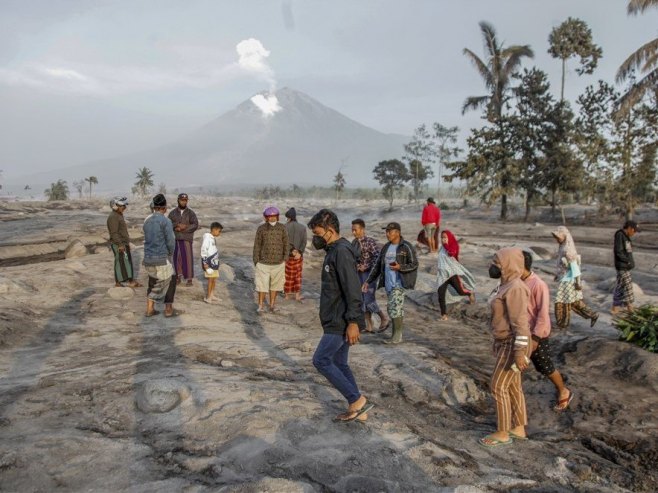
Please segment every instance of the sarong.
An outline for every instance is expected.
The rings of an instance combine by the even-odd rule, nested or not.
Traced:
[[[623,271],[617,271],[616,285],[613,292],[613,306],[625,306],[633,304],[635,300],[634,297],[633,287],[631,273],[630,271],[625,270]]]
[[[575,281],[571,280],[563,280],[559,282],[555,299],[555,302],[559,303],[570,304],[578,301],[583,299],[583,294],[582,290],[577,290],[575,287]]]
[[[303,257],[298,258],[300,259],[290,258],[285,262],[285,276],[284,291],[286,294],[293,293],[297,293],[301,291],[302,279]]]
[[[176,240],[174,252],[173,256],[176,275],[182,277],[187,280],[191,280],[194,276],[193,261],[192,242],[185,240]]]
[[[123,253],[119,252],[117,245],[112,244],[111,248],[114,254],[114,268],[115,282],[120,283],[130,281],[133,279],[133,269],[131,253],[128,245]]]
[[[166,303],[173,303],[173,296],[175,292],[175,282],[173,269],[168,260],[166,265],[150,266],[144,266],[149,276],[149,282],[147,290],[147,297],[152,300],[156,301],[165,300]],[[170,288],[173,280],[173,288]]]

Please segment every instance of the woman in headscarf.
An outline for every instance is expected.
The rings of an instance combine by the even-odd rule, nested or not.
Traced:
[[[580,281],[580,257],[577,252],[573,239],[568,229],[564,226],[560,226],[551,234],[559,244],[557,259],[555,279],[559,283],[555,300],[555,314],[558,327],[564,329],[568,327],[570,322],[570,315],[571,309],[582,317],[590,320],[590,326],[594,327],[599,315],[584,303],[582,289]]]
[[[524,272],[524,258],[521,248],[503,248],[496,253],[489,268],[489,277],[500,280],[500,284],[489,298],[492,313],[491,322],[491,329],[494,340],[493,347],[496,362],[490,385],[496,405],[497,425],[496,432],[479,439],[479,444],[485,447],[495,447],[512,443],[513,439],[522,440],[527,438],[525,429],[527,418],[524,395],[521,383],[521,372],[528,367],[532,347],[529,343],[531,336],[528,317],[529,289],[521,278]]]
[[[438,297],[441,314],[441,320],[448,320],[446,307],[446,303],[455,303],[459,301],[460,297],[468,296],[470,303],[475,303],[475,298],[473,293],[475,284],[474,278],[471,274],[459,261],[460,246],[453,233],[448,230],[443,230],[441,234],[441,247],[439,251],[438,258],[437,280],[438,286]]]

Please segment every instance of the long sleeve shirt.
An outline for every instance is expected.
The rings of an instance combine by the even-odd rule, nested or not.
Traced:
[[[110,235],[110,242],[118,247],[124,247],[128,245],[130,240],[128,234],[127,227],[124,216],[113,210],[108,217],[107,224],[108,231]]]
[[[290,247],[290,254],[293,250],[297,250],[303,256],[306,247],[307,239],[307,231],[305,227],[301,224],[296,221],[291,221],[286,223],[285,227],[288,235],[288,239]]]
[[[282,263],[287,259],[289,252],[289,241],[287,232],[285,226],[278,222],[273,226],[266,222],[260,225],[256,233],[253,250],[253,262],[255,266],[258,263],[269,265],[277,265]]]
[[[374,266],[379,254],[380,249],[376,241],[371,237],[365,236],[360,239],[355,239],[352,243],[355,247],[358,245],[360,253],[359,260],[357,264],[357,272],[369,272]]]
[[[545,338],[549,337],[551,330],[551,322],[549,310],[550,304],[550,292],[546,283],[538,276],[532,272],[524,281],[530,292],[528,307],[528,321],[530,330],[533,336],[540,338]]]
[[[423,209],[422,213],[421,222],[423,225],[434,224],[438,227],[440,223],[441,214],[439,209],[436,205],[432,204],[427,204]]]
[[[201,257],[203,263],[216,270],[219,266],[218,254],[218,250],[216,244],[216,240],[214,236],[210,233],[205,233],[203,236],[203,241],[201,247],[200,253]]]
[[[177,207],[170,212],[168,216],[172,223],[174,228],[175,236],[176,240],[183,240],[193,242],[194,232],[198,229],[199,225],[197,217],[193,210],[188,207],[184,209]],[[188,226],[184,231],[176,231],[175,228],[180,224]]]
[[[340,239],[328,245],[322,269],[321,280],[320,306],[319,313],[321,323],[325,333],[344,335],[349,323],[355,323],[361,328],[365,328],[365,320],[362,308],[362,299],[361,284],[356,269],[356,257],[353,248],[345,238]]]
[[[633,255],[632,243],[631,240],[621,228],[615,233],[614,240],[614,262],[616,270],[621,271],[627,271],[632,270],[635,266]]]
[[[155,212],[147,218],[143,225],[144,237],[144,255],[143,264],[147,266],[150,265],[165,265],[173,253],[175,246],[175,237],[171,221],[161,213]]]

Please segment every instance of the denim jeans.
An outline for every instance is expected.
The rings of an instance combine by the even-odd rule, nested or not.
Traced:
[[[314,354],[313,359],[313,363],[316,368],[346,399],[350,405],[357,401],[361,396],[351,370],[348,364],[348,359],[349,345],[343,335],[325,333],[322,337]]]

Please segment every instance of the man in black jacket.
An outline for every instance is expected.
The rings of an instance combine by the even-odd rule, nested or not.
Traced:
[[[384,228],[388,241],[383,247],[375,264],[368,278],[362,285],[362,290],[367,290],[369,284],[378,279],[378,288],[384,287],[388,298],[387,309],[389,316],[393,322],[393,337],[383,342],[393,344],[402,343],[405,289],[414,289],[417,277],[418,261],[414,247],[401,236],[401,228],[398,222],[391,222]]]
[[[348,363],[349,346],[359,342],[359,329],[365,327],[360,284],[356,268],[356,255],[349,242],[339,234],[339,222],[336,214],[327,209],[322,209],[309,221],[308,226],[314,233],[312,243],[315,249],[323,249],[327,252],[322,266],[321,283],[320,306],[319,314],[324,333],[313,356],[313,364],[317,369],[346,399],[348,403],[347,411],[338,415],[335,420],[344,422],[358,420],[363,421],[367,420],[367,412],[373,407],[360,392]]]
[[[614,238],[614,261],[617,274],[616,285],[613,294],[613,299],[612,314],[617,313],[623,309],[631,311],[634,300],[633,285],[630,271],[635,267],[633,256],[631,239],[638,230],[636,221],[627,220],[621,229],[616,232]]]

